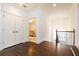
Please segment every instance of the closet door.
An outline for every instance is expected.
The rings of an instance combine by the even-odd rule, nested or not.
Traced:
[[[15,45],[15,15],[8,13],[4,13],[4,48],[9,47]]]
[[[4,49],[3,48],[2,41],[3,43],[2,36],[2,16],[1,7],[1,3],[0,5],[0,50]]]
[[[23,17],[17,16],[16,19],[16,44],[21,43],[24,41],[24,21]]]

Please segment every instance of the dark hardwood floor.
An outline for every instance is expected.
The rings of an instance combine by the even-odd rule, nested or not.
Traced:
[[[42,42],[39,44],[38,44],[31,42],[27,42],[18,44],[11,47],[9,47],[5,49],[4,48],[1,52],[0,50],[0,56],[72,56],[72,53],[70,49],[71,46],[63,45],[61,45],[61,44],[57,46],[53,43],[51,42],[44,41]]]

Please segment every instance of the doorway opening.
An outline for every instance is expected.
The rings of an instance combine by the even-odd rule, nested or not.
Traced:
[[[31,17],[29,20],[29,41],[32,42],[36,42],[36,18],[35,17]]]

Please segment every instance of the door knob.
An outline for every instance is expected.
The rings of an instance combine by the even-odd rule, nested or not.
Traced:
[[[13,31],[13,33],[18,33],[18,31]]]
[[[14,31],[17,33],[18,33],[18,31]]]
[[[11,31],[14,33],[15,33],[15,31]]]

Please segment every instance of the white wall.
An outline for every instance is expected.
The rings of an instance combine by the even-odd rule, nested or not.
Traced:
[[[79,50],[79,5],[78,7],[77,17],[76,24],[76,45]]]
[[[74,16],[73,26],[75,29],[75,45],[79,50],[79,5],[77,3],[75,6],[74,13],[75,11]]]
[[[73,20],[72,24],[73,22],[72,27],[75,28],[75,45],[79,50],[79,5],[78,4],[74,4],[73,13],[73,18],[72,22]]]
[[[36,38],[37,42],[42,42],[43,40],[50,41],[51,41],[56,38],[52,37],[56,34],[53,35],[53,30],[55,32],[56,29],[63,30],[72,30],[73,29],[72,25],[74,17],[73,16],[74,12],[73,14],[74,9],[73,11],[74,7],[74,5],[72,4],[57,4],[57,6],[55,7],[52,6],[52,4],[46,4],[42,5],[41,3],[42,7],[41,6],[33,9],[28,12],[30,12],[29,16],[32,16],[37,18],[37,40]]]
[[[41,36],[43,36],[43,40],[51,41],[56,38],[52,37],[56,34],[53,35],[53,33],[54,33],[56,29],[63,30],[72,30],[73,29],[72,24],[73,20],[72,22],[73,18],[73,8],[74,8],[73,4],[57,4],[57,6],[55,7],[52,6],[52,4],[48,4],[46,7],[42,8],[43,13],[41,18],[41,22],[42,26],[41,25],[43,35]]]

